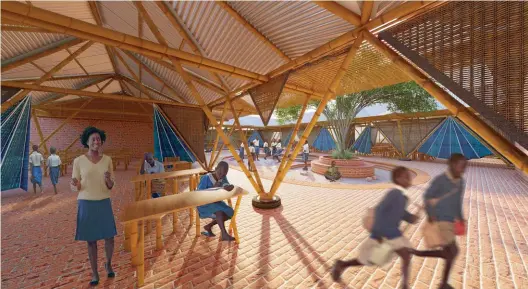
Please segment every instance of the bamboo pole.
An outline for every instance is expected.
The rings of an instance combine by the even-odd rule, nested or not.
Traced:
[[[131,261],[132,265],[138,266],[137,265],[139,264],[138,243],[138,223],[136,220],[135,222],[131,222],[130,231],[130,241]]]
[[[38,118],[34,110],[32,112],[34,122],[37,129],[37,131],[41,140],[45,139],[44,138],[38,119]],[[44,146],[45,154],[48,154],[48,149],[46,143],[44,143]]]
[[[50,55],[60,51],[74,46],[79,44],[83,42],[84,40],[72,37],[68,38],[60,41],[40,48],[34,51],[28,53],[24,56],[13,58],[8,60],[2,61],[1,72],[3,73],[20,66]],[[5,21],[3,16],[1,21]]]
[[[195,108],[198,107],[197,105],[180,103],[172,101],[167,101],[151,99],[143,99],[135,97],[131,97],[118,94],[106,94],[86,91],[82,91],[70,89],[53,87],[47,86],[42,86],[30,84],[7,81],[2,81],[1,84],[2,86],[15,87],[33,90],[37,91],[52,92],[75,95],[114,100],[141,103],[145,103],[164,104],[174,106],[187,107],[191,107]]]
[[[3,12],[2,17],[12,20],[57,32],[70,35],[89,40],[100,42],[107,45],[119,47],[124,49],[151,56],[161,60],[166,57],[175,57],[187,62],[211,67],[234,73],[245,75],[266,81],[267,77],[251,71],[223,63],[176,49],[170,47],[166,45],[160,44],[102,27],[63,15],[21,3],[5,2],[1,8]]]
[[[45,105],[50,105],[50,103],[55,102],[68,95],[60,94],[56,94],[37,104],[40,108],[44,108]],[[75,88],[75,90],[82,90],[84,89],[100,83],[104,81],[109,79],[111,76],[107,76],[109,77],[104,78],[91,82],[87,83]],[[111,80],[105,84],[104,87],[105,87],[110,83],[113,81]],[[62,105],[66,102],[61,102]]]
[[[93,74],[87,75],[83,74],[79,75],[59,76],[54,76],[47,80],[49,81],[57,81],[66,80],[87,79],[99,79],[97,78],[107,79],[114,76],[114,74],[108,73],[103,73],[99,74]],[[26,83],[27,82],[31,83],[32,82],[36,81],[41,77],[36,77],[38,78],[32,78],[14,79],[10,79],[10,81]]]
[[[292,136],[291,136],[286,148],[284,156],[282,159],[277,172],[277,175],[281,173],[282,169],[284,168],[286,157],[288,154],[293,144],[298,131],[301,125],[304,114],[308,105],[309,99],[310,101],[310,96],[307,96],[304,102],[299,116],[294,128],[292,132]]]
[[[149,99],[153,99],[153,97],[147,90],[141,81],[141,80],[138,76],[132,69],[120,54],[121,53],[114,53],[115,55],[121,62],[125,67],[126,69],[135,80],[139,86],[137,88],[140,92],[140,97],[143,92]],[[122,79],[129,82],[128,78],[124,77]],[[169,100],[173,100],[174,99],[168,98]]]
[[[290,155],[281,173],[277,175],[272,185],[270,192],[265,199],[271,200],[276,193],[287,172],[296,158],[304,143],[307,139],[312,130],[323,111],[328,101],[335,96],[336,91],[340,83],[342,78],[346,73],[362,42],[363,34],[362,32],[353,44],[342,63],[339,70],[335,76],[324,97],[321,101],[309,124],[307,125],[299,142],[296,146],[294,150]]]
[[[66,58],[42,76],[38,80],[33,83],[39,85],[47,80],[53,76],[53,74],[59,71],[73,60],[79,55],[88,49],[94,42],[89,41],[80,48],[76,50],[73,54],[71,54]],[[8,100],[2,104],[1,112],[5,111],[10,107],[22,99],[28,94],[29,94],[30,90],[24,89]]]
[[[229,140],[222,130],[221,125],[216,122],[216,119],[209,108],[204,101],[195,87],[188,73],[183,68],[180,61],[173,57],[170,59],[173,65],[186,84],[195,99],[208,117],[210,122],[215,124],[215,128],[225,142],[229,142]],[[244,163],[240,158],[232,146],[228,144],[233,155],[257,192],[263,191],[262,185],[259,178],[257,179],[258,185],[253,179],[252,175],[247,169]],[[143,15],[147,24],[152,31],[159,43],[163,45],[168,45],[165,39],[154,24],[147,12],[143,14]],[[230,101],[228,101],[235,116],[236,117],[236,112]],[[229,100],[229,94],[225,97]],[[235,122],[237,122],[237,118],[235,118]],[[257,172],[255,176],[259,176]]]
[[[365,33],[365,39],[369,42],[388,58],[412,79],[440,102],[472,130],[504,156],[518,168],[525,173],[528,173],[528,157],[517,149],[518,148],[496,132],[480,118],[478,117],[467,108],[438,86],[425,75],[388,47],[376,37],[370,33]]]
[[[216,3],[232,17],[238,22],[242,25],[248,30],[258,39],[264,44],[270,48],[280,56],[284,60],[288,62],[292,60],[267,38],[263,35],[245,19],[241,16],[230,6],[226,2],[222,1],[216,1]]]
[[[333,1],[313,1],[314,3],[323,8],[327,10],[333,14],[339,17],[355,26],[360,26],[362,23],[362,17],[351,11],[345,8],[339,4]],[[364,5],[366,4],[365,3],[370,1],[364,1]]]
[[[364,1],[363,3],[361,17],[360,21],[361,25],[367,24],[370,19],[371,16],[374,3],[374,1]]]
[[[115,115],[118,114],[134,116],[148,117],[152,116],[152,114],[146,113],[141,113],[125,111],[114,110],[92,109],[81,109],[83,110],[80,112],[88,113],[113,114]],[[34,109],[38,109],[44,111],[71,111],[75,112],[81,110],[80,108],[60,107],[47,107],[35,106]]]
[[[156,220],[156,249],[159,250],[163,249],[163,241],[162,226],[162,222],[161,217]]]
[[[216,153],[215,158],[211,163],[214,165],[218,159],[225,145],[225,144],[223,141],[218,150],[217,155]],[[228,138],[231,137],[231,136],[235,130],[236,126],[234,125],[233,125],[227,136]],[[242,111],[240,111],[238,115],[240,118],[240,116],[242,113]]]
[[[43,33],[47,33],[48,32],[46,29],[33,27],[27,26],[18,26],[6,25],[2,24],[1,26],[1,30],[2,32],[6,31],[21,32]]]
[[[212,170],[213,163],[211,161],[215,159],[215,154],[219,141],[220,137],[218,133],[216,136],[216,138],[211,153],[209,167],[208,165],[209,170]],[[222,125],[223,125],[225,116],[227,109],[227,105],[224,105],[224,106],[220,120],[219,124]]]
[[[87,106],[93,99],[94,98],[87,100],[79,109],[79,111],[77,111],[72,114],[61,123],[52,133],[42,140],[38,147],[40,147],[44,144],[45,146],[46,141],[50,139],[52,137],[63,127],[80,112],[81,112],[83,108]]]

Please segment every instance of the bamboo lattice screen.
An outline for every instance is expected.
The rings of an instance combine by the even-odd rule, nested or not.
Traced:
[[[277,103],[281,94],[285,84],[288,78],[289,72],[275,78],[268,82],[253,88],[248,91],[263,122],[265,126],[267,126]]]
[[[388,30],[388,33],[407,48],[423,57],[433,66],[469,93],[465,96],[457,94],[463,101],[471,105],[482,116],[484,120],[512,142],[517,142],[528,148],[528,3],[523,1],[496,1],[492,2],[478,1],[466,2],[450,2],[430,12]]]

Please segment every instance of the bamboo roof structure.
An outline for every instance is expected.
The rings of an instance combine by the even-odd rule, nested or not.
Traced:
[[[9,101],[21,99],[21,95],[30,94],[39,116],[66,117],[90,98],[97,97],[98,101],[90,103],[75,118],[89,117],[130,120],[146,120],[145,114],[152,114],[150,103],[199,106],[184,80],[170,61],[169,56],[179,59],[205,103],[212,108],[215,116],[220,119],[227,94],[235,99],[233,105],[240,116],[259,113],[247,90],[282,74],[289,67],[298,67],[289,78],[277,103],[278,108],[302,103],[308,95],[321,99],[344,57],[344,52],[356,37],[352,33],[364,24],[374,29],[392,19],[402,18],[427,8],[431,2],[417,4],[394,1],[376,1],[363,7],[364,1],[345,1],[334,3],[346,11],[336,15],[336,6],[315,2],[180,2],[176,1],[156,2],[104,2],[94,1],[44,2],[36,1],[29,4],[21,2],[2,2],[2,86],[23,89]],[[344,77],[357,84],[340,86],[340,94],[409,80],[386,77],[375,71],[371,80],[359,85],[353,69]],[[337,41],[340,47],[328,49],[328,42]],[[369,48],[366,42],[357,54],[365,54]],[[115,37],[122,37],[128,45],[120,45]],[[233,119],[233,114],[228,108],[225,119]],[[157,35],[163,35],[167,43],[161,44]],[[322,48],[323,54],[311,57]],[[8,102],[4,104],[5,109],[13,103]],[[107,104],[107,110],[97,111]],[[377,60],[370,57],[366,62]],[[65,24],[69,21],[76,25]]]

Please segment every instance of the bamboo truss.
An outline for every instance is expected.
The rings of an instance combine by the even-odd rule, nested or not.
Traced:
[[[433,96],[471,129],[492,146],[501,154],[523,172],[528,173],[528,157],[523,153],[513,144],[508,141],[487,124],[436,84],[420,71],[413,66],[373,35],[367,32],[365,38],[404,72],[408,75],[418,84]]]
[[[210,170],[212,170],[212,166],[215,164],[211,161],[215,160],[215,153],[219,142],[220,136],[221,135],[217,134],[216,137],[211,153],[210,160],[208,168]],[[227,104],[225,104],[223,109],[222,114],[220,118],[219,124],[222,125],[223,125],[224,121],[224,119],[227,109]],[[220,153],[219,151],[218,153]]]
[[[349,10],[345,8],[339,4],[333,1],[313,1],[314,3],[323,8],[336,15],[355,26],[360,26],[362,23],[362,17]],[[370,1],[366,1],[364,3],[368,2]]]
[[[299,141],[294,150],[290,155],[281,173],[277,175],[273,183],[270,191],[266,198],[267,199],[272,199],[274,195],[275,195],[287,172],[296,158],[304,143],[307,139],[329,100],[334,97],[343,76],[345,75],[352,60],[355,56],[363,40],[363,33],[361,33],[352,45],[333,80],[324,97],[319,104],[310,122],[305,129],[302,136]]]

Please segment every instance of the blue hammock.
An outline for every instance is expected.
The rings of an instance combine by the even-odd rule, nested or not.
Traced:
[[[28,187],[29,153],[31,96],[26,96],[25,98],[1,114],[1,163],[0,167],[1,173],[1,191],[12,189],[19,188],[27,191]]]
[[[154,155],[159,161],[163,162],[164,158],[169,157],[179,157],[183,161],[191,162],[195,162],[196,160],[190,149],[189,150],[186,146],[180,139],[169,123],[158,110],[156,107],[154,110]]]
[[[463,125],[456,119],[452,117],[447,117],[429,137],[417,151],[437,158],[447,159],[454,153],[461,153],[468,159],[477,159],[494,154]]]
[[[335,149],[336,148],[336,144],[330,132],[325,128],[321,128],[319,133],[317,137],[314,141],[312,145],[312,147],[318,150],[319,151],[327,152]]]
[[[252,135],[248,138],[248,142],[251,143],[254,141],[252,140],[258,139],[259,141],[259,147],[262,147],[264,143],[263,139],[262,139],[261,135],[257,130],[253,131]]]
[[[372,147],[371,132],[371,127],[369,126],[364,129],[358,138],[354,143],[352,146],[352,151],[361,153],[366,154],[370,154],[371,152]]]

